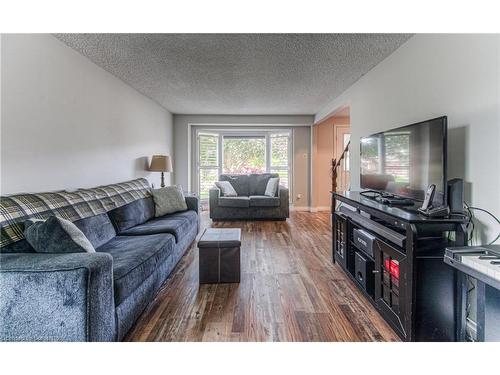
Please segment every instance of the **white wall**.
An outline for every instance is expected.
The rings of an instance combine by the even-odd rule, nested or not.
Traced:
[[[293,197],[290,197],[290,201],[292,202],[295,209],[306,211],[310,209],[312,200],[311,175],[311,156],[312,152],[311,147],[312,127],[310,126],[305,127],[301,126],[293,127],[293,174],[292,189]]]
[[[316,123],[344,104],[350,104],[351,115],[352,145],[351,162],[353,191],[359,186],[359,157],[359,137],[383,130],[443,115],[448,115],[449,136],[448,145],[448,178],[460,177],[466,180],[466,199],[473,205],[487,209],[500,216],[500,35],[415,35],[315,116]],[[488,225],[488,229],[482,231],[482,237],[477,240],[483,244],[498,235],[498,226],[483,214],[477,212],[479,220]]]
[[[310,151],[310,128],[315,117],[310,115],[274,116],[255,116],[251,115],[247,116],[217,115],[174,115],[174,175],[176,184],[180,184],[186,189],[192,189],[190,182],[190,177],[191,169],[189,157],[192,153],[190,138],[190,126],[199,125],[244,126],[274,128],[272,127],[283,126],[298,128],[294,132],[294,150],[297,155],[294,155],[293,186],[293,192],[295,197],[300,193],[303,199],[296,203],[302,207],[309,207],[310,183],[310,173],[309,169]],[[306,152],[309,156],[304,158]]]
[[[143,175],[159,186],[159,174],[146,172],[147,157],[156,153],[168,154],[172,149],[172,115],[160,106],[50,35],[1,35],[1,194],[7,194],[25,191],[41,191],[87,187],[122,181]]]

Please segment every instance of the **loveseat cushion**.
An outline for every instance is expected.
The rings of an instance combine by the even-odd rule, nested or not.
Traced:
[[[97,252],[108,253],[113,257],[113,266],[114,294],[115,304],[118,305],[136,290],[142,283],[146,279],[154,272],[157,267],[167,260],[167,259],[173,252],[175,243],[174,238],[171,234],[154,234],[156,235],[138,236],[117,236],[107,243],[96,249]]]
[[[248,208],[250,200],[248,196],[240,196],[236,197],[220,197],[218,203],[219,201],[219,206],[224,207],[244,208]]]
[[[274,177],[274,178],[279,177],[277,173],[265,173],[261,174],[249,174],[249,196],[253,195],[257,196],[258,195],[265,195],[266,188],[269,180]]]
[[[267,185],[264,195],[267,196],[272,197],[276,197],[278,191],[279,185],[279,177],[274,177],[269,179]]]
[[[234,189],[229,181],[216,181],[215,183],[216,187],[220,189],[221,193],[221,196],[232,197],[238,196],[238,195],[235,189]]]
[[[250,207],[279,207],[280,205],[280,198],[278,197],[271,197],[262,195],[259,195],[255,196],[250,196],[249,199]]]
[[[192,227],[197,225],[198,217],[195,211],[189,210],[187,211],[179,212],[150,220],[143,224],[131,228],[119,234],[123,236],[138,236],[165,233],[169,233],[173,235],[178,243],[182,238],[188,234]]]
[[[233,175],[223,174],[219,176],[219,181],[229,181],[238,194],[238,196],[246,196],[248,197],[250,195],[249,190],[249,175]]]
[[[110,211],[108,214],[118,233],[137,225],[142,224],[149,220],[155,216],[155,209],[154,202],[152,197],[139,199],[133,202],[117,208]]]
[[[75,221],[74,223],[84,234],[94,247],[96,249],[102,245],[106,243],[116,236],[116,232],[114,227],[107,213],[103,213],[98,215],[89,217]]]

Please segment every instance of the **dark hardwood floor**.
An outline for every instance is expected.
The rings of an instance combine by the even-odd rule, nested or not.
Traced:
[[[223,227],[240,227],[242,231],[241,266],[241,284],[198,285],[198,251],[194,243],[168,279],[155,299],[145,311],[127,337],[125,341],[398,341],[397,336],[337,265],[333,265],[331,259],[331,239],[330,216],[326,213],[292,212],[288,221],[212,222],[205,211],[202,215],[202,231],[206,226]]]

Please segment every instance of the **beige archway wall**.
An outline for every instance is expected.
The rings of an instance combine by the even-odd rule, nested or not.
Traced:
[[[350,118],[348,108],[318,123],[313,126],[312,137],[312,198],[311,211],[325,211],[330,210],[331,204],[331,180],[330,173],[332,157],[337,153],[335,149],[335,126],[341,126],[345,127],[350,125]]]

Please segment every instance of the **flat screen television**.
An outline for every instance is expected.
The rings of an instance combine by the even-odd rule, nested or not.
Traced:
[[[447,176],[446,165],[447,143],[447,116],[433,119],[389,130],[361,138],[360,147],[360,184],[362,189],[367,189],[411,199],[417,201],[423,201],[427,188],[432,184],[436,185],[436,190],[433,201],[435,207],[446,205],[446,190]]]

